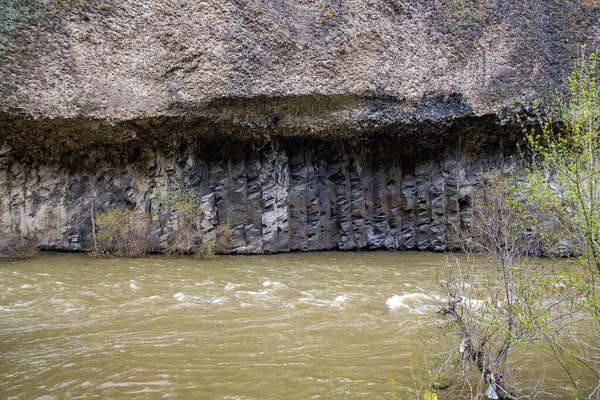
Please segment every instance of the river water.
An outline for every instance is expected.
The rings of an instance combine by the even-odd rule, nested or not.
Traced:
[[[439,292],[438,274],[446,259],[444,255],[421,253],[338,253],[334,252],[252,256],[223,256],[213,261],[190,258],[94,259],[82,254],[47,253],[34,260],[0,264],[0,398],[77,398],[288,399],[343,398],[344,389],[354,398],[383,398],[391,396],[388,378],[393,378],[400,387],[411,386],[410,360],[420,359],[420,336],[415,317],[433,313],[435,301],[429,298]]]

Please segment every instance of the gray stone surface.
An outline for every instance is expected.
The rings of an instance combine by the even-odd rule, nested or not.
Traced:
[[[579,41],[596,48],[599,42],[600,11],[598,7],[565,0],[332,0],[300,0],[162,1],[106,0],[107,10],[69,8],[43,21],[32,42],[12,38],[20,47],[13,60],[5,59],[0,64],[0,110],[11,116],[18,114],[43,118],[92,119],[114,122],[164,117],[201,117],[241,129],[254,126],[285,132],[325,132],[333,127],[376,127],[396,122],[437,121],[468,115],[497,115],[502,118],[510,99],[526,102],[543,96],[549,82],[557,84]]]
[[[238,150],[225,157],[190,154],[167,155],[162,151],[149,152],[123,168],[116,168],[109,164],[89,174],[62,167],[45,167],[41,164],[26,165],[11,160],[0,176],[3,203],[0,214],[2,227],[36,238],[39,246],[46,249],[81,250],[90,246],[92,202],[96,215],[112,207],[124,206],[152,214],[159,238],[177,228],[177,219],[164,212],[169,189],[184,187],[197,191],[205,212],[200,228],[207,238],[214,238],[219,226],[226,226],[232,231],[225,252],[246,254],[325,250],[398,250],[411,249],[441,251],[447,247],[446,229],[449,221],[468,220],[469,197],[473,186],[479,185],[485,176],[505,170],[510,166],[499,153],[486,153],[474,158],[453,148],[434,158],[413,162],[410,155],[391,147],[388,152],[363,156],[332,152],[330,144],[316,141],[298,140],[272,146],[259,152]]]
[[[158,233],[165,241],[177,220],[164,209],[164,198],[171,188],[184,185],[198,191],[206,215],[198,228],[210,239],[224,226],[228,227],[228,252],[249,253],[326,250],[397,249],[442,250],[453,243],[445,227],[449,220],[469,222],[469,198],[481,188],[481,177],[513,167],[507,160],[520,136],[511,121],[510,100],[518,101],[527,113],[533,99],[543,99],[551,86],[558,86],[579,41],[594,49],[600,42],[600,7],[563,0],[304,0],[158,1],[104,0],[105,7],[70,7],[40,21],[39,28],[24,28],[28,35],[1,38],[1,43],[15,43],[17,50],[9,57],[0,55],[0,150],[0,189],[0,228],[36,238],[41,248],[81,250],[90,245],[92,211],[125,206],[152,214]]]

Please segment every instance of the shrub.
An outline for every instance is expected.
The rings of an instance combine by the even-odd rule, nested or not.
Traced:
[[[182,255],[195,253],[202,243],[203,234],[194,227],[183,226],[176,230],[175,230],[168,235],[166,243],[163,248],[165,253],[171,255]]]
[[[218,245],[215,239],[211,239],[202,242],[197,248],[194,254],[199,258],[210,259],[216,258],[218,254],[219,250]]]
[[[216,258],[218,254],[226,250],[230,247],[230,242],[232,235],[232,230],[229,224],[225,223],[217,226],[215,236],[206,240],[204,240],[199,244],[194,253],[196,257],[208,259]]]
[[[174,229],[168,236],[163,249],[167,254],[176,255],[190,254],[198,252],[203,243],[204,236],[200,228],[200,224],[205,215],[200,196],[193,189],[186,187],[181,187],[171,191],[168,196],[166,202],[167,207],[173,217]]]
[[[123,209],[112,209],[96,217],[95,222],[97,229],[95,236],[95,244],[90,253],[94,256],[120,256],[137,257],[145,255],[155,250],[158,246],[158,239],[154,231],[151,220],[147,214]]]
[[[216,238],[215,242],[217,250],[217,252],[221,252],[228,249],[230,246],[230,242],[233,235],[233,231],[229,223],[224,223],[218,225],[216,229]]]
[[[526,127],[516,113],[531,153],[536,162],[532,165],[527,177],[527,186],[530,193],[527,200],[532,204],[548,219],[552,230],[544,230],[544,239],[559,248],[559,254],[577,255],[571,259],[580,265],[581,271],[571,269],[568,273],[577,294],[563,299],[569,301],[572,308],[578,310],[585,320],[585,328],[581,329],[575,325],[552,343],[552,350],[571,382],[573,396],[579,398],[597,398],[600,391],[600,361],[598,354],[600,339],[600,301],[598,281],[600,277],[600,90],[597,85],[600,75],[596,52],[588,52],[584,45],[579,45],[571,73],[565,77],[562,88],[555,93],[548,105],[548,117],[542,118],[540,109],[534,105],[537,116],[537,124],[534,128]],[[570,348],[562,342],[567,332],[574,339],[576,346]],[[585,376],[597,377],[594,387],[586,387]],[[577,368],[583,368],[586,375],[577,373]],[[567,249],[560,249],[561,243]]]
[[[167,207],[171,212],[176,213],[181,222],[185,225],[192,223],[196,219],[202,219],[204,216],[204,210],[201,201],[200,195],[190,188],[184,186],[173,190],[169,193],[166,203]]]

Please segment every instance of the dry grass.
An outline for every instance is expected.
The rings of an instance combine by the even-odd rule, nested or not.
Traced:
[[[98,231],[95,238],[95,244],[90,250],[90,254],[95,257],[112,256],[139,257],[154,251],[158,248],[158,238],[154,232],[154,228],[148,215],[144,213],[138,213],[134,211],[119,209],[113,209],[99,215],[95,220]]]

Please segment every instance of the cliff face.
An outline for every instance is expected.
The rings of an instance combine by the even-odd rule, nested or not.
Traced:
[[[2,225],[8,229],[38,238],[42,246],[69,249],[85,248],[89,235],[89,201],[97,198],[99,210],[120,204],[156,214],[157,225],[167,233],[170,223],[160,217],[160,193],[181,184],[200,188],[208,215],[206,231],[226,220],[233,230],[231,249],[240,252],[280,251],[313,249],[396,248],[442,249],[446,241],[443,218],[467,217],[468,194],[480,175],[509,167],[505,160],[519,137],[510,123],[510,99],[527,106],[533,99],[543,99],[549,88],[559,84],[579,41],[595,49],[599,41],[600,13],[598,7],[565,0],[468,0],[220,1],[112,1],[98,2],[63,2],[47,12],[3,34],[2,43],[12,45],[0,63],[0,144],[11,150],[0,165]]]
[[[228,148],[228,154],[211,154],[211,149],[182,149],[178,154],[168,154],[160,150],[147,150],[136,160],[120,166],[104,160],[94,172],[87,173],[56,165],[13,163],[0,176],[4,188],[3,217],[7,225],[29,237],[35,236],[39,245],[47,249],[80,250],[91,244],[91,214],[115,207],[130,207],[151,216],[158,234],[164,241],[177,225],[166,202],[169,191],[179,187],[193,188],[201,198],[205,216],[199,226],[207,240],[213,238],[220,226],[227,226],[229,239],[225,250],[234,253],[255,253],[339,249],[343,250],[376,249],[398,250],[409,249],[442,251],[451,241],[446,232],[448,223],[469,220],[469,204],[472,193],[480,189],[487,174],[512,171],[515,164],[493,148],[478,156],[467,156],[453,143],[434,157],[421,157],[411,143],[385,140],[369,143],[369,148],[382,150],[363,152],[339,148],[333,143],[318,140],[293,139],[273,142],[266,148],[259,150]]]
[[[87,8],[74,5],[58,9],[53,16],[41,18],[36,32],[21,28],[32,40],[13,38],[18,49],[12,60],[5,59],[2,65],[1,106],[2,111],[44,118],[89,118],[117,121],[168,116],[205,117],[215,121],[225,121],[242,129],[249,124],[283,129],[301,127],[319,130],[341,125],[354,126],[358,123],[381,125],[399,121],[412,122],[415,118],[436,120],[463,115],[499,114],[508,99],[525,100],[541,96],[549,82],[557,83],[578,41],[597,46],[600,14],[597,7],[561,0],[438,0],[250,1],[114,1]],[[442,107],[450,98],[462,107]]]

